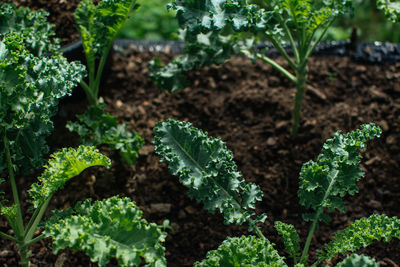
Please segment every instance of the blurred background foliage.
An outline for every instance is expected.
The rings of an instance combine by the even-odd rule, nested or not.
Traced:
[[[392,23],[385,18],[382,11],[376,9],[376,0],[353,0],[354,6],[354,14],[349,14],[336,20],[327,35],[327,40],[346,40],[350,38],[354,26],[357,30],[358,40],[369,41],[386,41],[396,43],[400,43],[400,25]],[[138,11],[132,13],[129,19],[124,26],[118,38],[123,38],[147,40],[174,40],[178,38],[177,32],[179,28],[173,11],[167,11],[166,5],[173,0],[139,0],[138,2],[141,6]],[[250,0],[248,1],[262,6],[264,2],[269,0]]]

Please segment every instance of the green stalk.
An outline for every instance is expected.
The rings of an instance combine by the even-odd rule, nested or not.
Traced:
[[[31,266],[29,258],[31,254],[31,253],[28,248],[24,247],[25,248],[20,248],[19,246],[18,253],[20,256],[20,265],[23,267],[29,267]]]
[[[323,212],[323,208],[324,207],[320,206],[317,211],[316,215],[310,228],[304,248],[301,256],[300,263],[301,263],[305,265],[308,257],[308,253],[312,238],[314,234],[319,218]],[[336,178],[339,173],[339,171],[335,169],[334,168],[328,176],[329,177],[331,177],[329,185],[321,202],[322,203],[324,203],[327,198],[330,194],[332,188],[336,181]]]
[[[291,67],[295,69],[297,66],[296,64],[290,57],[287,53],[285,49],[281,46],[279,42],[275,40],[272,36],[269,36],[270,41],[272,42],[275,47],[283,57],[287,60]]]
[[[0,236],[4,238],[8,239],[14,242],[15,242],[19,241],[14,237],[7,234],[1,231],[0,232]]]
[[[81,87],[83,88],[86,95],[88,99],[90,104],[92,105],[96,105],[98,100],[98,99],[94,94],[94,92],[93,92],[88,84],[82,80],[80,83]]]
[[[294,56],[295,56],[296,62],[299,62],[300,60],[299,53],[295,42],[293,36],[288,27],[286,21],[285,22],[281,15],[278,15],[278,18],[280,23],[283,27],[283,28],[289,39],[290,44],[292,48]]]
[[[297,78],[280,65],[275,61],[261,54],[257,53],[257,58],[269,64],[281,73],[291,81],[297,84]]]
[[[29,229],[26,229],[26,233],[24,237],[24,241],[27,242],[29,242],[32,238],[45,212],[52,197],[52,195],[48,197],[42,205],[41,204],[40,210],[37,215],[30,227]]]
[[[106,61],[110,50],[113,44],[113,40],[115,39],[112,39],[105,49],[103,53],[102,54],[97,71],[95,80],[93,86],[91,86],[92,91],[93,93],[96,97],[97,100],[98,98],[99,89],[101,77]]]
[[[297,77],[296,85],[296,89],[293,106],[292,115],[291,135],[295,135],[297,134],[300,122],[301,110],[304,98],[306,86],[307,74],[307,66],[306,61],[300,64],[296,70],[296,79]]]
[[[23,239],[24,227],[20,202],[19,197],[18,190],[14,175],[13,166],[11,158],[9,145],[9,141],[6,135],[6,132],[4,131],[3,141],[6,154],[6,158],[8,167],[8,169],[12,191],[14,202],[17,208],[16,229],[12,229],[14,230],[18,240],[22,240]]]

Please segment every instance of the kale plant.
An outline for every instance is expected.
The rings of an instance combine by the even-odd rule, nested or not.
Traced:
[[[224,217],[226,224],[249,224],[249,232],[254,232],[257,236],[228,237],[217,250],[208,252],[207,259],[196,263],[195,266],[287,266],[283,257],[278,254],[273,245],[263,234],[257,224],[262,223],[267,218],[264,214],[255,216],[255,204],[262,199],[262,192],[256,184],[246,183],[233,160],[233,154],[219,138],[208,137],[206,133],[194,127],[189,123],[171,120],[160,122],[155,125],[155,150],[168,165],[170,172],[179,177],[180,182],[187,187],[189,196],[204,204],[204,208],[212,213],[218,209]],[[303,219],[311,222],[310,230],[302,251],[299,236],[294,226],[279,221],[275,222],[275,228],[282,237],[286,252],[292,259],[294,266],[308,266],[309,248],[319,222],[328,222],[330,218],[328,213],[336,210],[345,212],[346,208],[343,198],[347,194],[352,195],[359,191],[356,183],[365,175],[360,166],[361,156],[359,149],[365,149],[367,140],[380,136],[381,130],[372,123],[360,126],[362,128],[344,135],[339,131],[323,145],[322,151],[315,161],[309,161],[303,164],[300,174],[300,183],[298,194],[301,205],[310,210],[310,213],[304,214]],[[362,218],[353,222],[346,228],[337,232],[323,249],[317,251],[317,260],[310,265],[316,266],[337,256],[356,251],[371,244],[375,240],[389,242],[393,237],[400,238],[400,219],[383,215],[374,214],[367,218]],[[336,266],[377,266],[376,261],[366,256],[353,254]]]
[[[82,80],[80,84],[84,90],[91,106],[86,113],[77,116],[78,122],[69,122],[66,127],[71,131],[77,132],[80,136],[83,143],[87,145],[95,145],[108,144],[110,148],[119,151],[124,161],[129,164],[134,164],[138,156],[138,151],[142,146],[144,142],[137,132],[127,132],[127,124],[118,124],[116,117],[109,114],[104,111],[105,105],[99,101],[99,90],[102,73],[109,53],[116,37],[131,11],[139,8],[135,0],[102,0],[96,5],[90,0],[83,0],[78,6],[75,12],[75,18],[81,37],[88,70],[88,83]]]
[[[34,41],[25,38],[31,34],[31,30],[21,27],[22,31],[12,31],[1,34],[0,45],[0,160],[1,174],[7,169],[13,200],[9,205],[4,198],[5,192],[0,191],[0,214],[5,217],[14,235],[0,231],[0,236],[16,243],[22,266],[30,266],[30,246],[46,237],[52,237],[55,251],[68,247],[73,250],[84,250],[92,260],[104,267],[111,258],[116,258],[121,266],[140,265],[142,258],[152,266],[165,266],[165,260],[163,243],[166,235],[163,230],[167,225],[161,226],[145,221],[135,203],[126,198],[114,197],[93,203],[89,200],[77,204],[75,208],[57,212],[44,225],[43,231],[38,233],[42,219],[54,193],[64,187],[65,183],[89,167],[97,165],[110,166],[110,160],[101,154],[93,147],[84,147],[64,149],[52,155],[42,174],[28,192],[33,209],[33,213],[28,222],[24,223],[24,215],[15,176],[20,173],[27,173],[44,165],[43,155],[49,151],[45,139],[54,128],[50,119],[56,110],[59,98],[71,93],[72,88],[76,86],[84,75],[84,67],[77,63],[70,63],[54,50],[53,55],[43,54],[45,45],[34,46]],[[37,43],[47,44],[50,52],[53,46],[45,40]],[[6,180],[1,178],[0,184]]]
[[[296,134],[299,126],[301,109],[306,89],[307,73],[307,61],[317,45],[321,40],[335,19],[351,7],[351,0],[327,0],[323,1],[301,0],[278,0],[264,1],[263,6],[248,4],[246,0],[178,0],[167,6],[177,12],[176,17],[183,32],[183,37],[186,44],[185,53],[164,67],[157,57],[149,64],[152,71],[152,77],[159,88],[172,92],[185,88],[188,83],[184,73],[196,69],[213,64],[221,64],[233,54],[241,53],[255,60],[259,59],[270,64],[296,85],[296,90],[293,107],[291,133]],[[266,56],[264,51],[258,51],[254,49],[254,43],[259,35],[271,42],[288,63],[293,72],[290,72],[271,58]],[[292,57],[285,48],[287,44],[294,55]]]

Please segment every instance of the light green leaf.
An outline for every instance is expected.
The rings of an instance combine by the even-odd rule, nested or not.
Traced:
[[[352,254],[341,262],[340,262],[335,266],[338,267],[378,267],[379,265],[374,259],[364,255]]]
[[[166,122],[160,122],[155,125],[155,138],[153,143],[155,144],[155,150],[161,157],[161,161],[167,162],[170,172],[179,177],[180,182],[188,188],[188,195],[199,202],[203,202],[206,210],[213,213],[217,208],[224,216],[226,225],[233,223],[240,224],[251,221],[254,222],[258,221],[250,218],[256,213],[253,211],[256,201],[262,200],[262,193],[260,189],[256,184],[246,183],[233,160],[233,154],[219,138],[214,138],[208,137],[206,133],[194,127],[190,123],[177,121],[170,119]],[[265,216],[259,216],[261,221],[265,220]]]
[[[321,262],[327,259],[331,259],[339,254],[343,255],[348,252],[354,252],[361,248],[365,247],[371,244],[375,241],[380,241],[389,242],[392,238],[396,238],[400,239],[400,220],[396,217],[388,217],[385,215],[380,215],[374,214],[367,218],[362,218],[353,222],[346,228],[336,233],[333,237],[333,241],[326,244],[324,249],[318,251],[318,262]]]
[[[240,237],[229,237],[221,244],[217,250],[213,250],[208,252],[205,260],[194,264],[195,267],[218,267],[222,266],[227,267],[278,267],[287,266],[283,260],[285,259],[280,256],[274,248],[274,244],[271,244],[268,240],[254,237],[255,236],[242,236]]]
[[[357,130],[343,135],[340,131],[335,133],[333,139],[328,139],[324,145],[321,153],[318,157],[316,162],[310,161],[303,164],[300,174],[300,182],[298,194],[300,200],[300,204],[317,212],[324,208],[331,212],[336,209],[345,212],[345,205],[342,199],[346,194],[354,195],[358,191],[357,182],[363,177],[364,173],[359,165],[362,157],[358,150],[366,147],[367,140],[380,136],[382,130],[372,123],[363,125]],[[316,214],[315,213],[303,216],[312,220],[317,219],[327,221],[329,218],[327,214],[321,213],[319,218],[315,218]]]
[[[64,187],[65,183],[79,174],[88,167],[100,165],[110,167],[111,161],[105,156],[99,153],[97,149],[93,147],[81,146],[75,149],[73,148],[65,148],[58,152],[52,154],[48,164],[45,166],[45,170],[42,175],[38,178],[39,182],[32,184],[31,188],[28,192],[32,199],[32,202],[35,208],[37,207],[47,199],[53,195],[56,191]]]
[[[100,266],[104,266],[109,262],[111,258],[117,258],[119,266],[141,266],[142,257],[149,266],[166,266],[165,251],[163,244],[167,234],[163,231],[163,227],[149,222],[142,218],[142,213],[133,201],[128,198],[113,197],[108,199],[92,203],[90,199],[82,203],[78,203],[74,209],[69,209],[66,211],[55,211],[54,216],[47,221],[45,227],[45,235],[53,238],[53,248],[56,254],[60,249],[69,248],[74,251],[78,250],[82,250],[90,257],[92,261],[99,263]]]
[[[293,225],[286,224],[282,222],[278,221],[275,221],[274,225],[279,234],[282,236],[285,247],[285,251],[291,255],[295,262],[297,262],[298,256],[300,256],[299,236]]]
[[[113,42],[129,14],[131,10],[137,9],[138,7],[135,0],[102,0],[96,6],[92,0],[82,0],[78,6],[74,14],[77,25],[80,32],[85,53],[89,60],[94,60],[95,56],[103,55],[103,50]]]

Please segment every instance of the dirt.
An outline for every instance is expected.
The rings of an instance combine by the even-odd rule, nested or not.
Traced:
[[[187,197],[185,188],[169,173],[165,164],[160,163],[151,143],[153,139],[153,128],[156,122],[170,118],[188,121],[215,137],[219,136],[234,153],[235,161],[246,180],[260,185],[264,194],[263,199],[257,206],[257,213],[267,212],[268,218],[261,227],[265,236],[274,243],[279,251],[283,251],[283,244],[272,223],[277,220],[295,225],[303,243],[311,225],[300,218],[305,210],[297,203],[298,175],[302,164],[311,159],[315,160],[325,140],[331,137],[336,130],[352,131],[364,123],[374,122],[382,127],[383,131],[381,138],[371,141],[363,153],[362,168],[366,171],[365,178],[359,181],[359,194],[346,197],[347,213],[334,213],[330,224],[321,224],[311,245],[311,251],[315,251],[331,239],[333,233],[349,225],[351,221],[376,213],[400,217],[400,177],[399,173],[400,153],[400,130],[399,126],[400,104],[400,65],[367,65],[356,62],[347,57],[312,57],[309,62],[309,89],[306,94],[299,134],[293,138],[289,133],[292,100],[294,91],[293,84],[268,65],[261,62],[253,64],[247,59],[235,57],[220,66],[211,66],[189,74],[192,85],[183,91],[170,95],[160,93],[149,77],[148,62],[156,55],[131,49],[125,53],[114,54],[113,63],[103,84],[101,94],[107,104],[107,111],[130,123],[130,128],[139,132],[146,141],[135,166],[125,166],[116,153],[109,152],[105,146],[100,149],[112,158],[113,166],[111,170],[92,168],[70,182],[65,189],[54,197],[50,208],[64,208],[89,197],[102,199],[116,194],[129,197],[137,202],[147,220],[158,223],[168,218],[173,228],[169,233],[165,244],[168,266],[192,266],[195,261],[203,259],[209,250],[216,249],[227,236],[237,236],[248,234],[246,226],[225,226],[221,214],[209,214],[197,203]],[[74,96],[61,102],[55,121],[55,132],[47,139],[52,151],[62,147],[79,145],[77,137],[65,129],[66,120],[74,120],[74,115],[85,110],[87,103],[82,96],[81,89],[77,88]],[[51,266],[56,263],[66,266],[95,266],[84,253],[65,250],[54,256],[51,250],[51,240],[46,239],[32,246],[32,262],[38,266]],[[393,240],[388,243],[376,243],[357,252],[375,257],[384,266],[400,266],[400,240]],[[0,266],[15,266],[18,259],[15,246],[0,238]],[[49,7],[51,2],[59,4],[55,12],[75,1],[41,1],[44,8]],[[20,189],[27,189],[34,180],[34,176],[19,178]],[[8,229],[4,218],[0,218],[0,230]],[[63,33],[57,32],[58,36],[67,40],[74,40]],[[158,54],[166,61],[171,55]],[[63,18],[71,16],[67,11],[67,15],[54,15]],[[70,25],[65,24],[65,32]],[[311,259],[316,259],[312,252]],[[282,60],[277,60],[286,66]]]

